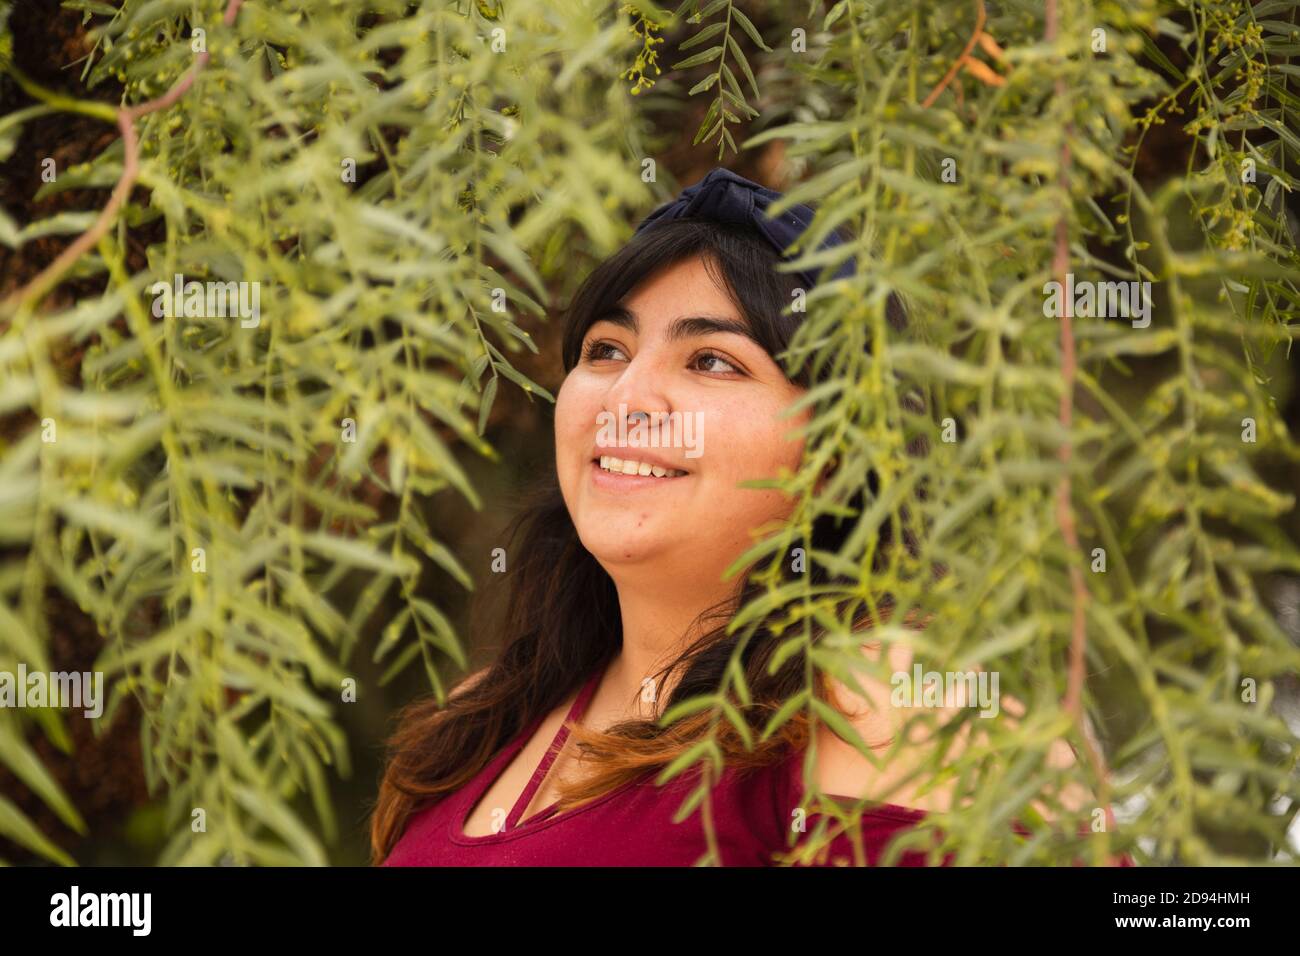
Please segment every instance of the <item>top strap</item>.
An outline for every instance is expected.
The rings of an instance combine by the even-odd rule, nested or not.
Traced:
[[[570,735],[570,726],[581,718],[595,693],[606,668],[602,667],[597,669],[580,691],[570,708],[561,726],[555,735],[546,753],[513,806],[505,824],[506,832],[518,826],[519,819],[531,801]],[[546,816],[545,811],[535,816]]]

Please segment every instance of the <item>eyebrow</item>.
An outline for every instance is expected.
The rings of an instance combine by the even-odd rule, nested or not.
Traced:
[[[741,335],[762,347],[746,322],[724,316],[702,315],[676,318],[669,326],[666,338],[669,343],[716,333],[727,333]],[[630,330],[634,335],[639,333],[639,325],[636,315],[623,306],[612,306],[597,316],[592,325],[600,321],[607,321]]]

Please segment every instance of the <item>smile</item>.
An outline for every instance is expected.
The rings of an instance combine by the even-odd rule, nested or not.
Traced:
[[[689,473],[676,469],[670,469],[634,459],[622,459],[612,456],[602,456],[591,461],[592,482],[598,488],[618,490],[630,490],[669,485],[689,477]]]
[[[678,477],[687,473],[678,469],[673,469],[633,459],[622,459],[612,456],[601,456],[597,461],[601,469],[616,474],[662,477]]]

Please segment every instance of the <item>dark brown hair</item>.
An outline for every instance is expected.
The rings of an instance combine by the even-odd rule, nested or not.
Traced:
[[[376,863],[387,857],[415,811],[467,784],[497,752],[531,723],[555,709],[616,654],[621,644],[621,617],[614,581],[580,542],[552,468],[548,469],[509,528],[510,582],[499,644],[504,650],[479,679],[458,689],[444,706],[431,696],[410,704],[400,715],[371,822],[372,855]],[[663,268],[696,257],[727,287],[757,341],[779,362],[802,318],[785,312],[802,280],[776,268],[781,256],[751,227],[680,218],[640,232],[588,276],[568,308],[561,351],[566,374],[578,363],[585,333],[598,317]],[[680,676],[659,712],[696,695],[717,693],[732,654],[743,640],[740,660],[751,701],[732,701],[758,736],[772,714],[806,686],[804,654],[791,655],[771,674],[768,666],[781,640],[762,624],[747,635],[725,633],[735,612],[768,588],[752,577],[753,567],[738,579],[737,598],[704,611],[696,621],[687,648],[655,677],[660,689],[671,674]],[[577,726],[571,733],[592,770],[576,785],[558,784],[560,810],[569,809],[673,761],[708,733],[714,717],[708,708],[661,728],[654,720],[627,720],[604,732]],[[729,767],[769,764],[807,743],[807,721],[800,713],[751,751],[729,722],[718,721],[717,742]],[[854,523],[825,513],[814,522],[810,542],[797,538],[794,547],[803,547],[813,585],[825,583],[831,578],[811,557],[812,549],[836,554]],[[847,505],[854,516],[861,513],[865,496],[875,494],[874,474]],[[886,559],[893,528],[883,527],[875,556],[878,567]],[[897,329],[905,323],[902,305],[891,297],[887,315]],[[806,362],[792,381],[807,389],[817,376]],[[779,573],[788,581],[798,577],[791,560],[781,560]],[[825,697],[824,679],[818,671],[816,693]]]

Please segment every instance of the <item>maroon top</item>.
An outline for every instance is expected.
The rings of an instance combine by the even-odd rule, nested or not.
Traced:
[[[699,767],[692,768],[660,787],[654,784],[654,769],[583,805],[557,814],[555,802],[520,823],[520,819],[569,735],[570,725],[583,715],[604,671],[599,669],[581,689],[551,745],[511,809],[500,832],[478,836],[465,835],[464,819],[538,728],[545,716],[537,718],[462,788],[414,814],[383,866],[692,866],[707,852],[702,806],[694,808],[688,818],[676,824],[672,818],[698,782]],[[775,764],[746,770],[729,767],[708,795],[716,843],[723,866],[774,866],[773,854],[788,851],[803,793],[801,750]],[[867,864],[876,866],[892,836],[922,820],[926,812],[885,803],[862,813],[861,831]],[[842,833],[831,842],[825,863],[852,863],[854,856],[850,836]],[[898,866],[925,866],[925,853],[909,849],[898,859]],[[799,835],[800,843],[815,830],[816,816],[809,814]],[[835,800],[853,804],[854,798],[833,796]]]

